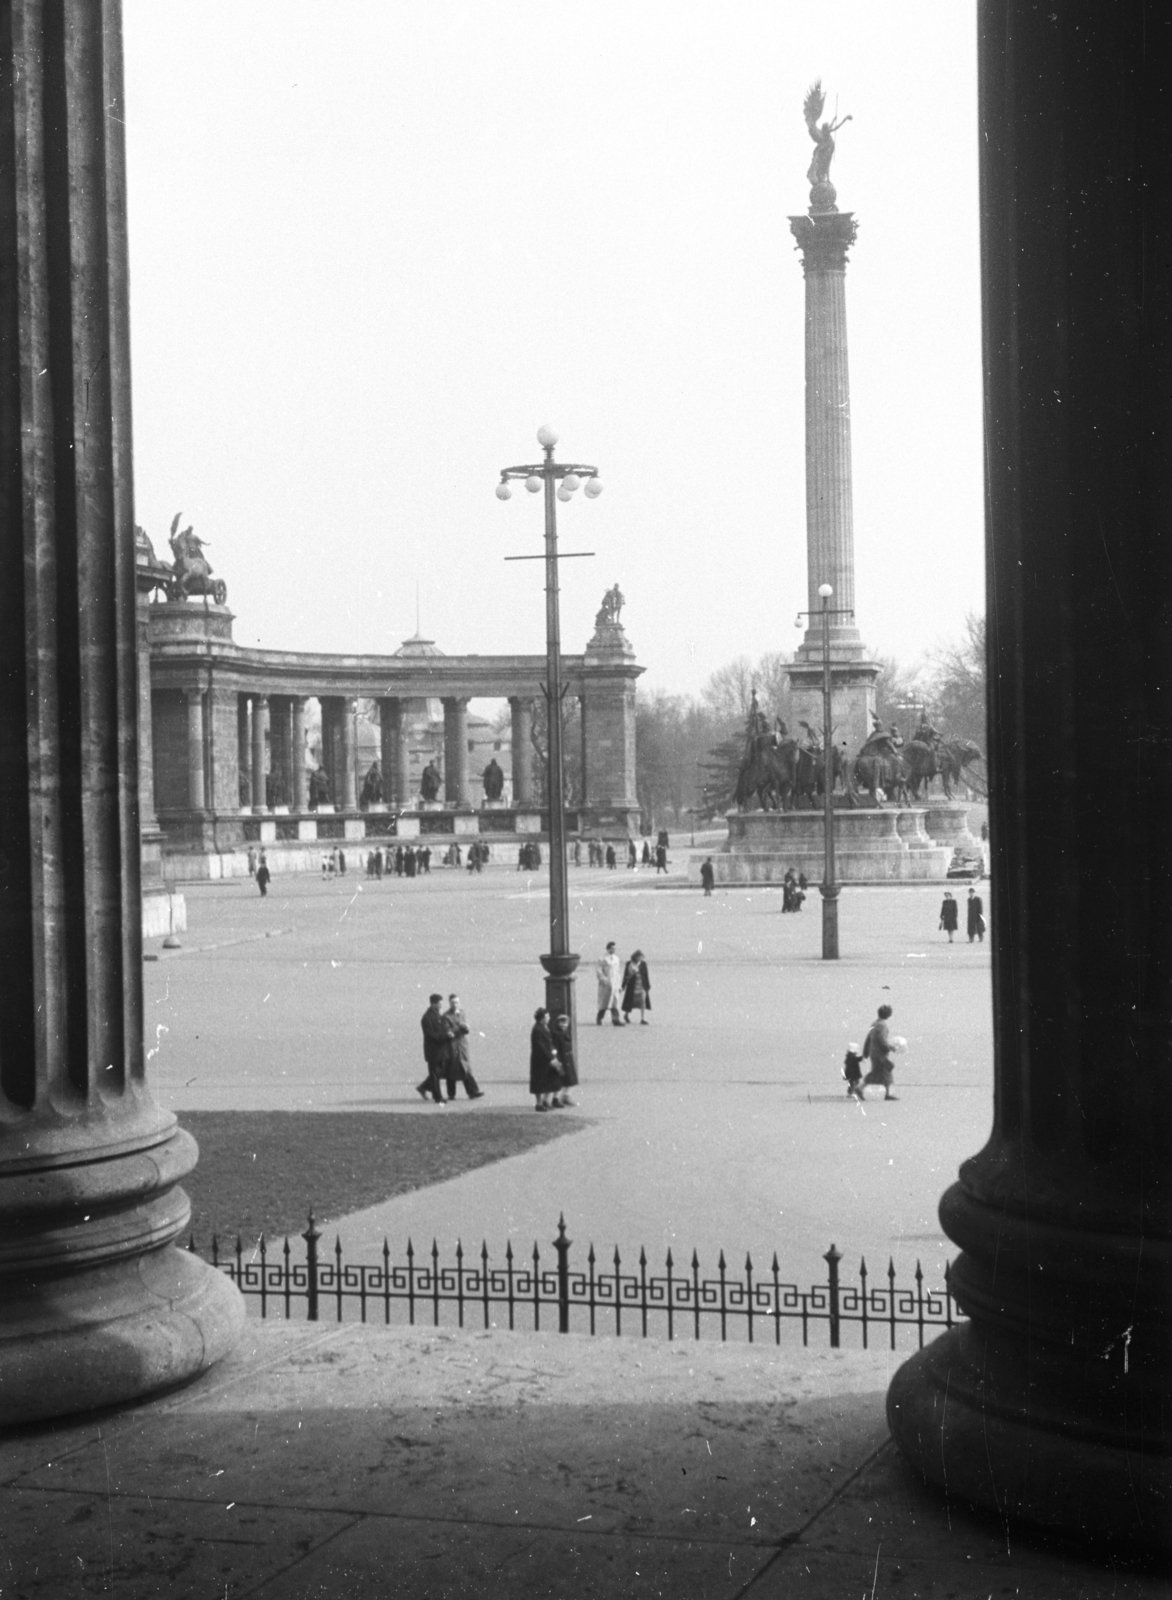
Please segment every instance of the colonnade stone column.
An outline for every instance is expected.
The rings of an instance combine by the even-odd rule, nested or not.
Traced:
[[[309,799],[307,775],[305,761],[305,716],[306,698],[298,696],[292,700],[291,760],[292,772],[292,805],[295,812],[302,813],[307,811]]]
[[[254,809],[266,809],[266,733],[268,726],[269,702],[267,697],[262,695],[252,695],[251,745],[251,801]]]
[[[513,801],[514,806],[531,804],[533,799],[532,766],[532,700],[511,696],[509,700],[511,715],[511,754]]]
[[[445,726],[445,799],[448,806],[464,806],[468,804],[467,699],[456,697],[444,697],[442,701]]]
[[[908,1361],[891,1385],[887,1412],[898,1446],[947,1497],[987,1506],[1009,1525],[1023,1519],[1132,1550],[1139,1543],[1172,1549],[1172,1131],[1168,1031],[1172,1007],[1172,651],[1172,451],[1172,219],[1165,198],[1172,143],[1162,56],[1145,39],[1151,14],[1136,0],[1048,9],[984,0],[978,9],[984,337],[995,1082],[992,1135],[940,1201],[941,1224],[961,1249],[950,1280],[966,1322]]]
[[[204,708],[204,693],[202,689],[185,690],[187,721],[187,794],[189,808],[196,811],[204,810],[206,803]]]
[[[242,1301],[230,1280],[175,1244],[191,1210],[179,1183],[196,1163],[196,1144],[156,1102],[146,1081],[143,1043],[134,546],[120,6],[113,0],[44,5],[35,0],[10,0],[0,36],[0,692],[0,923],[6,960],[0,1014],[0,1419],[4,1425],[126,1401],[193,1376],[227,1352],[243,1325]]]
[[[350,812],[357,810],[356,759],[354,728],[354,720],[356,712],[356,702],[351,698],[343,698],[340,703],[339,739],[342,769],[342,780],[340,797],[341,809]]]
[[[404,704],[398,696],[379,699],[380,759],[385,793],[388,803],[401,808],[410,802],[410,754]]]

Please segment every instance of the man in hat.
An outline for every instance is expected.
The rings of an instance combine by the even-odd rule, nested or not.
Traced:
[[[972,943],[976,939],[983,943],[986,927],[983,915],[983,901],[970,884],[968,892],[967,907],[967,926],[968,942]]]
[[[455,1101],[457,1081],[463,1081],[468,1098],[474,1100],[482,1097],[484,1092],[479,1087],[471,1071],[468,1040],[470,1032],[458,996],[452,993],[448,998],[449,1003],[443,1019],[448,1027],[449,1041],[444,1068],[449,1101]]]
[[[426,1080],[416,1086],[416,1091],[425,1102],[430,1094],[437,1104],[443,1105],[444,1099],[440,1086],[441,1076],[445,1073],[448,1049],[452,1039],[451,1027],[440,1009],[443,999],[442,994],[434,993],[429,996],[429,1005],[421,1019],[424,1058],[428,1069]]]

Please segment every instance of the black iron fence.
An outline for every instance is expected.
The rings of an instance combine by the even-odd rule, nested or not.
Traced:
[[[783,1325],[800,1324],[802,1343],[808,1345],[812,1325],[826,1324],[831,1348],[840,1347],[844,1325],[858,1327],[864,1349],[877,1340],[895,1349],[898,1328],[915,1328],[919,1347],[938,1330],[950,1329],[958,1319],[945,1270],[943,1288],[928,1289],[918,1260],[911,1285],[898,1286],[893,1261],[877,1283],[861,1260],[856,1281],[845,1281],[839,1267],[843,1257],[833,1243],[825,1254],[826,1280],[808,1287],[782,1281],[776,1252],[768,1271],[758,1272],[746,1254],[743,1273],[730,1272],[721,1251],[715,1276],[703,1276],[695,1250],[688,1268],[678,1269],[669,1248],[663,1273],[649,1273],[645,1249],[639,1252],[637,1270],[625,1270],[617,1246],[610,1265],[602,1265],[590,1244],[584,1266],[574,1266],[563,1217],[552,1245],[555,1260],[543,1262],[536,1241],[530,1255],[518,1257],[509,1242],[501,1265],[491,1265],[486,1243],[473,1258],[457,1243],[452,1263],[442,1264],[436,1242],[421,1260],[409,1240],[403,1261],[393,1263],[385,1239],[380,1263],[356,1264],[344,1260],[340,1240],[324,1252],[312,1214],[303,1239],[305,1257],[297,1261],[288,1237],[274,1250],[263,1237],[247,1251],[239,1239],[227,1254],[213,1237],[210,1260],[234,1281],[243,1294],[259,1300],[260,1315],[294,1316],[294,1304],[305,1303],[307,1320],[344,1319],[346,1307],[357,1309],[361,1322],[373,1319],[441,1324],[441,1308],[454,1308],[457,1326],[532,1323],[533,1330],[556,1326],[558,1331],[702,1338],[702,1331],[781,1342]]]

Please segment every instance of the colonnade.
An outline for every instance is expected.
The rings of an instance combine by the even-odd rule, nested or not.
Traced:
[[[309,810],[310,795],[305,761],[308,696],[238,691],[236,699],[239,808],[261,812],[278,805],[296,812]],[[331,784],[332,804],[340,811],[357,811],[362,778],[357,769],[356,697],[321,695],[322,762]],[[410,809],[419,799],[412,781],[408,697],[377,697],[380,764],[385,802],[393,809]],[[197,812],[215,808],[209,771],[211,761],[209,693],[204,687],[183,690],[186,704],[186,807]],[[442,697],[444,720],[444,781],[441,801],[446,808],[467,808],[473,804],[474,778],[468,763],[468,696]],[[513,804],[523,806],[533,804],[533,701],[527,697],[510,696]]]

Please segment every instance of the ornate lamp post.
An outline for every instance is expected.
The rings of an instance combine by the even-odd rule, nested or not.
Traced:
[[[824,865],[823,880],[819,887],[822,898],[822,958],[829,960],[839,959],[838,920],[838,899],[840,888],[836,881],[834,841],[832,703],[830,640],[830,617],[835,616],[853,616],[853,608],[831,609],[829,603],[834,593],[832,585],[823,582],[816,591],[822,602],[819,613],[799,613],[797,621],[799,627],[803,615],[821,615],[822,649],[823,747],[824,773]]]
[[[593,552],[569,552],[560,557],[557,548],[556,501],[569,502],[581,486],[587,498],[596,498],[603,490],[595,467],[554,462],[553,453],[559,435],[544,425],[536,436],[545,453],[542,463],[504,468],[495,492],[499,500],[511,498],[511,480],[523,480],[529,493],[544,493],[545,529],[547,663],[545,691],[548,715],[548,765],[547,788],[550,864],[550,952],[539,957],[546,974],[546,1006],[552,1015],[568,1015],[576,1047],[576,1010],[574,1002],[574,972],[580,957],[569,949],[569,941],[561,706],[562,702],[558,560],[567,556],[586,556]],[[543,559],[539,557],[516,556],[508,560]]]

